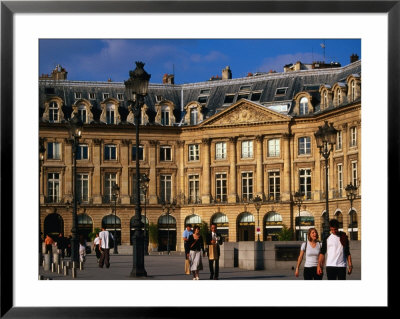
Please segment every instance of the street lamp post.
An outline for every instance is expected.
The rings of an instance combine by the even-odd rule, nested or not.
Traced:
[[[357,189],[358,189],[356,185],[352,185],[352,183],[348,184],[345,189],[348,200],[349,199],[351,207],[350,212],[350,220],[351,230],[350,239],[353,239],[353,200],[356,198],[357,194]]]
[[[258,194],[253,200],[254,205],[257,211],[257,218],[258,220],[257,225],[257,229],[258,241],[260,241],[260,234],[259,217],[259,211],[261,207],[262,203],[262,199]]]
[[[79,242],[78,233],[77,206],[78,201],[77,194],[77,181],[76,183],[77,176],[76,167],[77,153],[79,144],[79,140],[81,136],[83,124],[79,117],[76,114],[71,120],[70,118],[69,124],[70,134],[73,140],[72,150],[73,152],[73,165],[74,169],[73,174],[73,214],[71,234],[72,235],[71,242],[71,255],[72,261],[79,263]]]
[[[176,204],[175,200],[171,203],[168,199],[167,202],[163,202],[162,209],[163,207],[163,212],[166,211],[167,219],[167,251],[168,255],[170,254],[169,235],[169,217],[171,209],[173,211],[174,211]]]
[[[329,235],[329,205],[328,198],[329,200],[328,181],[328,162],[330,154],[333,149],[333,145],[336,143],[337,131],[333,126],[331,122],[329,126],[326,120],[324,126],[319,126],[318,131],[314,134],[316,139],[317,145],[320,151],[320,154],[324,157],[325,161],[325,194],[326,208],[325,221],[323,229],[323,239],[327,238]]]
[[[114,201],[114,254],[118,254],[118,247],[117,249],[118,243],[117,237],[116,222],[116,205],[117,199],[119,195],[119,187],[117,184],[113,184],[112,189],[112,197]]]
[[[299,241],[301,238],[301,213],[300,213],[302,202],[303,202],[304,194],[299,191],[294,194],[294,203],[298,206],[299,212]]]
[[[147,196],[147,191],[149,186],[149,182],[150,180],[146,174],[142,174],[140,178],[140,185],[142,192],[143,190],[144,198],[144,242],[145,242],[144,249],[144,254],[146,255],[148,254],[148,250],[147,231],[146,229],[147,225],[146,206]]]
[[[39,265],[41,265],[42,255],[42,246],[41,227],[40,208],[40,197],[41,181],[43,180],[43,176],[42,169],[44,161],[44,154],[46,150],[44,146],[44,140],[43,138],[39,138],[39,226],[38,224],[39,230]]]
[[[136,132],[136,148],[137,152],[136,161],[136,197],[135,216],[133,226],[134,230],[134,234],[132,238],[133,248],[133,265],[131,273],[131,277],[139,277],[148,276],[144,266],[144,243],[143,224],[141,220],[140,191],[140,180],[139,150],[139,129],[142,105],[144,105],[144,99],[147,94],[149,81],[151,76],[143,69],[144,63],[140,62],[136,62],[136,69],[129,72],[130,78],[125,83],[126,93],[128,101],[133,102],[133,107]]]

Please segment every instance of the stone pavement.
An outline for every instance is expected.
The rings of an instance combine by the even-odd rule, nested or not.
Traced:
[[[111,265],[110,268],[99,268],[95,255],[87,255],[83,270],[77,269],[77,274],[76,278],[72,278],[72,273],[70,268],[68,276],[49,271],[44,271],[43,267],[39,267],[39,275],[42,275],[45,280],[49,279],[54,280],[133,280],[137,279],[142,280],[192,280],[192,275],[184,275],[184,254],[174,253],[170,255],[151,255],[145,256],[145,266],[148,276],[140,278],[132,278],[130,275],[132,268],[133,259],[132,255],[110,255],[110,261]],[[244,270],[237,267],[231,268],[220,268],[220,280],[303,280],[302,269],[300,272],[300,276],[296,278],[292,269],[260,270]],[[208,259],[206,256],[203,260],[203,269],[200,273],[200,280],[209,280],[209,274]],[[361,268],[355,268],[352,274],[347,276],[347,280],[361,280]],[[294,267],[297,262],[293,262]],[[326,275],[324,275],[324,280],[326,280]]]

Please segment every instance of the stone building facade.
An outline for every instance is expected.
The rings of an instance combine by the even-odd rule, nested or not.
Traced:
[[[117,228],[122,246],[130,244],[135,202],[135,157],[140,156],[140,170],[150,178],[148,192],[141,197],[143,219],[159,226],[159,250],[166,250],[166,241],[169,236],[171,250],[183,250],[181,235],[186,223],[199,224],[216,222],[226,241],[256,240],[258,226],[261,240],[275,240],[283,227],[289,228],[296,238],[304,237],[309,227],[316,227],[321,235],[325,208],[325,191],[329,196],[329,217],[338,219],[344,232],[352,233],[353,239],[361,239],[361,61],[354,61],[347,66],[250,75],[244,78],[233,79],[231,74],[205,82],[176,85],[172,75],[163,84],[150,84],[141,119],[139,152],[135,146],[135,130],[132,111],[126,100],[124,84],[120,82],[87,82],[66,80],[66,70],[58,66],[50,75],[39,77],[39,134],[46,149],[40,172],[40,220],[42,232],[54,234],[61,232],[68,236],[72,227],[73,171],[72,147],[68,129],[68,120],[75,114],[80,115],[84,123],[77,161],[77,177],[79,201],[78,216],[80,233],[85,235],[102,225],[111,230]],[[325,189],[325,162],[318,149],[314,134],[325,122],[332,123],[338,131],[336,144],[329,158],[328,173],[329,188]],[[351,183],[359,188],[351,210],[344,187]],[[168,219],[161,205],[165,200],[176,201],[176,206]],[[298,191],[304,193],[304,200],[300,208],[293,201],[293,194]],[[120,195],[115,203],[110,190],[114,182],[120,186]],[[257,211],[252,201],[258,194],[262,199],[261,209]]]

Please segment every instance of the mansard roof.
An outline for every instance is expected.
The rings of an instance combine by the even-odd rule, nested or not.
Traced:
[[[286,114],[290,115],[293,110],[293,98],[300,92],[306,91],[313,97],[313,101],[319,103],[319,89],[321,85],[332,86],[336,83],[345,83],[349,75],[361,76],[361,60],[343,67],[328,69],[304,70],[281,73],[269,73],[234,79],[193,83],[176,85],[172,84],[149,84],[149,93],[145,100],[151,114],[155,116],[155,105],[163,100],[168,100],[173,102],[175,106],[175,114],[177,124],[184,115],[184,106],[193,101],[198,101],[199,96],[208,97],[203,107],[205,120],[224,110],[241,99],[240,93],[249,93],[247,99],[252,100],[253,94],[260,94],[254,102],[266,106],[287,105]],[[124,122],[127,112],[128,106],[123,82],[93,82],[62,80],[57,81],[47,79],[39,81],[39,104],[41,109],[48,97],[56,95],[63,99],[64,103],[63,110],[67,118],[71,107],[76,101],[74,93],[78,92],[82,94],[81,98],[88,99],[93,106],[94,122],[98,121],[96,109],[100,110],[100,105],[103,100],[103,93],[109,93],[110,97],[116,98],[118,94],[123,94],[124,98],[120,103],[121,122]],[[233,100],[228,103],[224,103],[226,95],[234,96]],[[89,93],[95,93],[95,99],[89,99]]]

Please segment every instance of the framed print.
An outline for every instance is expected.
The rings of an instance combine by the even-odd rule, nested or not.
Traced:
[[[1,1],[1,218],[1,316],[7,318],[21,317],[132,318],[182,317],[194,312],[212,311],[219,315],[226,315],[230,308],[244,314],[253,307],[286,307],[297,312],[302,306],[339,307],[382,307],[389,310],[389,210],[393,203],[394,181],[398,179],[398,125],[399,29],[400,5],[397,1],[87,1]],[[72,145],[67,136],[47,134],[46,157],[52,164],[46,166],[46,183],[37,176],[38,166],[39,117],[68,118],[75,112],[86,119],[104,117],[105,122],[129,121],[129,112],[120,115],[106,103],[122,103],[124,96],[120,91],[114,98],[99,90],[80,96],[81,92],[71,90],[75,102],[66,114],[51,107],[63,102],[55,97],[37,112],[41,97],[38,91],[39,79],[49,75],[39,74],[40,47],[45,41],[68,39],[94,40],[147,39],[227,39],[231,40],[262,39],[360,39],[362,55],[362,132],[352,131],[347,143],[356,143],[356,136],[363,137],[362,151],[363,165],[357,168],[356,152],[351,153],[348,162],[350,179],[357,181],[357,171],[363,173],[362,232],[359,236],[362,262],[361,280],[341,282],[339,286],[327,281],[311,284],[296,280],[187,281],[167,280],[38,280],[37,257],[38,217],[41,203],[56,200],[64,182],[69,185],[72,161],[61,151],[64,146],[71,156]],[[105,223],[119,232],[117,238],[128,243],[131,235],[125,235],[125,229],[139,227],[122,218],[116,228],[118,199],[113,184],[119,184],[122,203],[130,206],[135,193],[141,195],[134,177],[136,160],[146,162],[149,155],[145,144],[133,144],[127,139],[121,142],[121,150],[116,138],[104,136],[93,140],[105,164],[97,174],[96,167],[88,167],[87,171],[77,170],[82,201],[95,201],[91,207],[99,207],[107,201],[107,209],[95,218],[98,225]],[[161,145],[156,159],[165,166],[150,178],[151,187],[160,188],[160,193],[150,193],[154,202],[171,197],[175,188],[172,164],[178,154],[190,164],[202,160],[203,147],[196,146],[196,142],[181,148],[182,143]],[[224,190],[230,185],[224,174],[233,168],[223,161],[230,144],[224,146],[226,136],[218,136],[210,150],[211,157],[220,161],[206,169],[216,176],[209,188],[220,201],[233,201]],[[208,202],[198,185],[198,175],[207,173],[193,165],[188,169],[187,200]],[[240,195],[253,196],[253,177],[247,166],[239,167]],[[154,105],[160,108],[159,113],[152,115],[164,125],[174,120],[166,110],[171,100],[155,95]],[[302,174],[295,183],[307,193],[308,160],[304,157],[300,160],[293,160],[294,167]],[[260,183],[276,196],[276,188],[269,189],[269,180],[277,181],[276,172],[282,164],[274,159]],[[252,160],[253,143],[243,135],[236,153],[242,158]],[[158,244],[170,249],[170,218],[168,210],[166,222],[159,222],[166,230]],[[79,159],[91,161],[91,140],[84,140],[79,146]],[[248,219],[238,220],[237,240],[248,240]],[[272,159],[281,156],[278,142],[274,140],[263,145]],[[193,100],[200,110],[205,107],[209,92],[202,90]],[[97,180],[99,193],[108,195],[93,200],[90,186],[92,175]],[[115,164],[126,148],[129,170]],[[315,96],[298,94],[296,107],[301,111],[306,107],[303,98]],[[298,140],[301,155],[307,155],[308,140]],[[262,91],[253,90],[251,97],[242,88],[243,98],[260,98]],[[338,156],[332,160],[335,175],[340,175],[341,169]],[[286,85],[275,90],[276,101],[286,93]],[[326,295],[316,294],[310,303],[308,290],[327,291]],[[99,99],[97,113],[90,115],[90,105],[95,103],[97,94]],[[344,291],[355,295],[340,301],[335,297]],[[178,218],[173,225],[179,240],[180,224],[186,224]],[[197,121],[200,111],[188,114],[186,121]],[[301,226],[309,227],[310,218],[302,224],[300,214],[298,232],[302,237]],[[130,47],[117,46],[112,48],[129,55]],[[360,75],[354,72],[339,80],[359,79]],[[219,291],[218,298],[207,298],[210,289]],[[109,54],[92,46],[91,50],[98,56]],[[205,119],[200,125],[224,123]],[[49,206],[46,216],[56,211],[55,205]],[[232,105],[240,106],[240,98],[235,96]],[[226,115],[226,110],[219,110],[215,116]],[[72,198],[65,198],[65,204],[73,205]],[[383,268],[377,274],[376,259]],[[242,114],[234,119],[241,122],[246,117]],[[123,173],[130,176],[129,182],[122,179]],[[257,229],[263,240],[268,241],[264,233]],[[91,73],[81,60],[85,74]],[[67,50],[60,44],[55,50]],[[56,66],[57,72],[62,73],[62,66]],[[167,48],[153,46],[161,52]],[[343,195],[343,203],[348,204],[347,197]],[[46,197],[39,191],[46,188]],[[338,206],[328,208],[334,213]],[[321,185],[327,180],[320,176]],[[211,53],[219,54],[216,47]],[[43,225],[39,223],[39,233]]]

